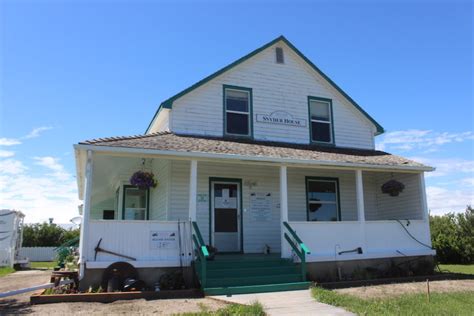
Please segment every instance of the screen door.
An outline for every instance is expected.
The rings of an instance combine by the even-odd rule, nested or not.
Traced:
[[[240,229],[240,187],[238,182],[217,182],[212,182],[211,190],[212,206],[213,235],[214,245],[217,248],[218,252],[240,252]]]

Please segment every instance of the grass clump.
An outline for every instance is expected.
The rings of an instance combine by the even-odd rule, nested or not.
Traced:
[[[263,307],[260,303],[257,302],[250,305],[231,304],[223,308],[219,309],[216,311],[210,311],[206,308],[202,308],[201,307],[202,311],[197,313],[185,313],[180,315],[185,316],[232,316],[236,315],[241,316],[264,316],[265,314]]]
[[[0,277],[7,275],[15,271],[16,270],[10,267],[0,267]]]
[[[30,262],[30,265],[31,269],[52,269],[57,266],[57,262],[56,261],[53,261],[49,262]]]
[[[359,315],[472,315],[472,306],[474,306],[474,292],[431,293],[429,303],[425,294],[413,294],[380,299],[362,299],[357,297],[319,288],[313,288],[313,296],[317,301],[335,306],[338,306],[355,313]]]
[[[439,264],[439,268],[442,270],[439,272],[449,272],[454,273],[469,274],[474,275],[474,264]]]

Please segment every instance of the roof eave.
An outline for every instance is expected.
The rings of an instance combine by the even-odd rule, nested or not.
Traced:
[[[306,159],[282,158],[263,156],[249,156],[233,154],[227,154],[200,152],[163,150],[126,147],[109,146],[86,144],[77,144],[74,148],[106,153],[140,154],[143,155],[160,155],[170,157],[192,158],[199,159],[214,159],[235,160],[260,162],[284,164],[290,164],[314,166],[335,167],[344,168],[380,170],[397,170],[404,171],[427,172],[436,170],[432,167],[428,166],[411,166],[393,165],[371,164],[343,162]]]

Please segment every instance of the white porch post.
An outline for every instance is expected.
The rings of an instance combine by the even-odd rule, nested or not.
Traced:
[[[427,204],[426,188],[425,185],[424,173],[423,172],[419,174],[419,182],[421,194],[421,204],[423,215],[423,219],[427,221],[429,221],[429,212]]]
[[[288,243],[284,237],[285,228],[282,223],[288,221],[288,199],[287,176],[287,166],[280,166],[280,218],[281,224],[280,222],[281,230],[281,256],[284,258],[290,257],[291,253],[290,252]]]
[[[84,199],[82,219],[81,225],[80,246],[80,278],[84,277],[84,272],[86,261],[87,246],[88,242],[89,232],[90,207],[91,203],[91,199],[92,179],[93,168],[92,151],[88,149],[87,154],[85,171],[84,192]]]
[[[197,160],[191,160],[190,168],[189,189],[189,217],[191,221],[196,221],[197,215],[196,211],[197,205]]]
[[[365,213],[364,196],[363,179],[362,170],[355,170],[356,182],[356,187],[357,209],[359,226],[360,240],[362,249],[364,253],[367,251],[366,247],[367,243],[366,241],[365,218]]]
[[[355,171],[356,177],[356,187],[357,205],[358,221],[361,222],[365,222],[365,213],[364,196],[363,181],[362,170],[357,170]]]

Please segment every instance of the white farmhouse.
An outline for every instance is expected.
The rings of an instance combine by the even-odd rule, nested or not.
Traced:
[[[392,266],[415,270],[433,262],[423,173],[432,168],[399,156],[375,150],[374,137],[384,132],[383,128],[350,97],[286,39],[281,36],[161,103],[144,135],[98,139],[81,142],[75,146],[79,195],[84,202],[80,254],[82,287],[99,284],[104,268],[117,261],[126,261],[138,269],[141,278],[152,285],[165,272],[182,267],[187,282],[196,282],[207,294],[244,293],[306,288],[311,280],[332,280],[352,278],[358,273],[385,273]],[[130,179],[137,171],[152,172],[158,185],[153,187],[131,185]],[[120,255],[94,251],[100,239],[102,248]],[[217,248],[214,260],[205,260],[209,251],[212,258]]]

